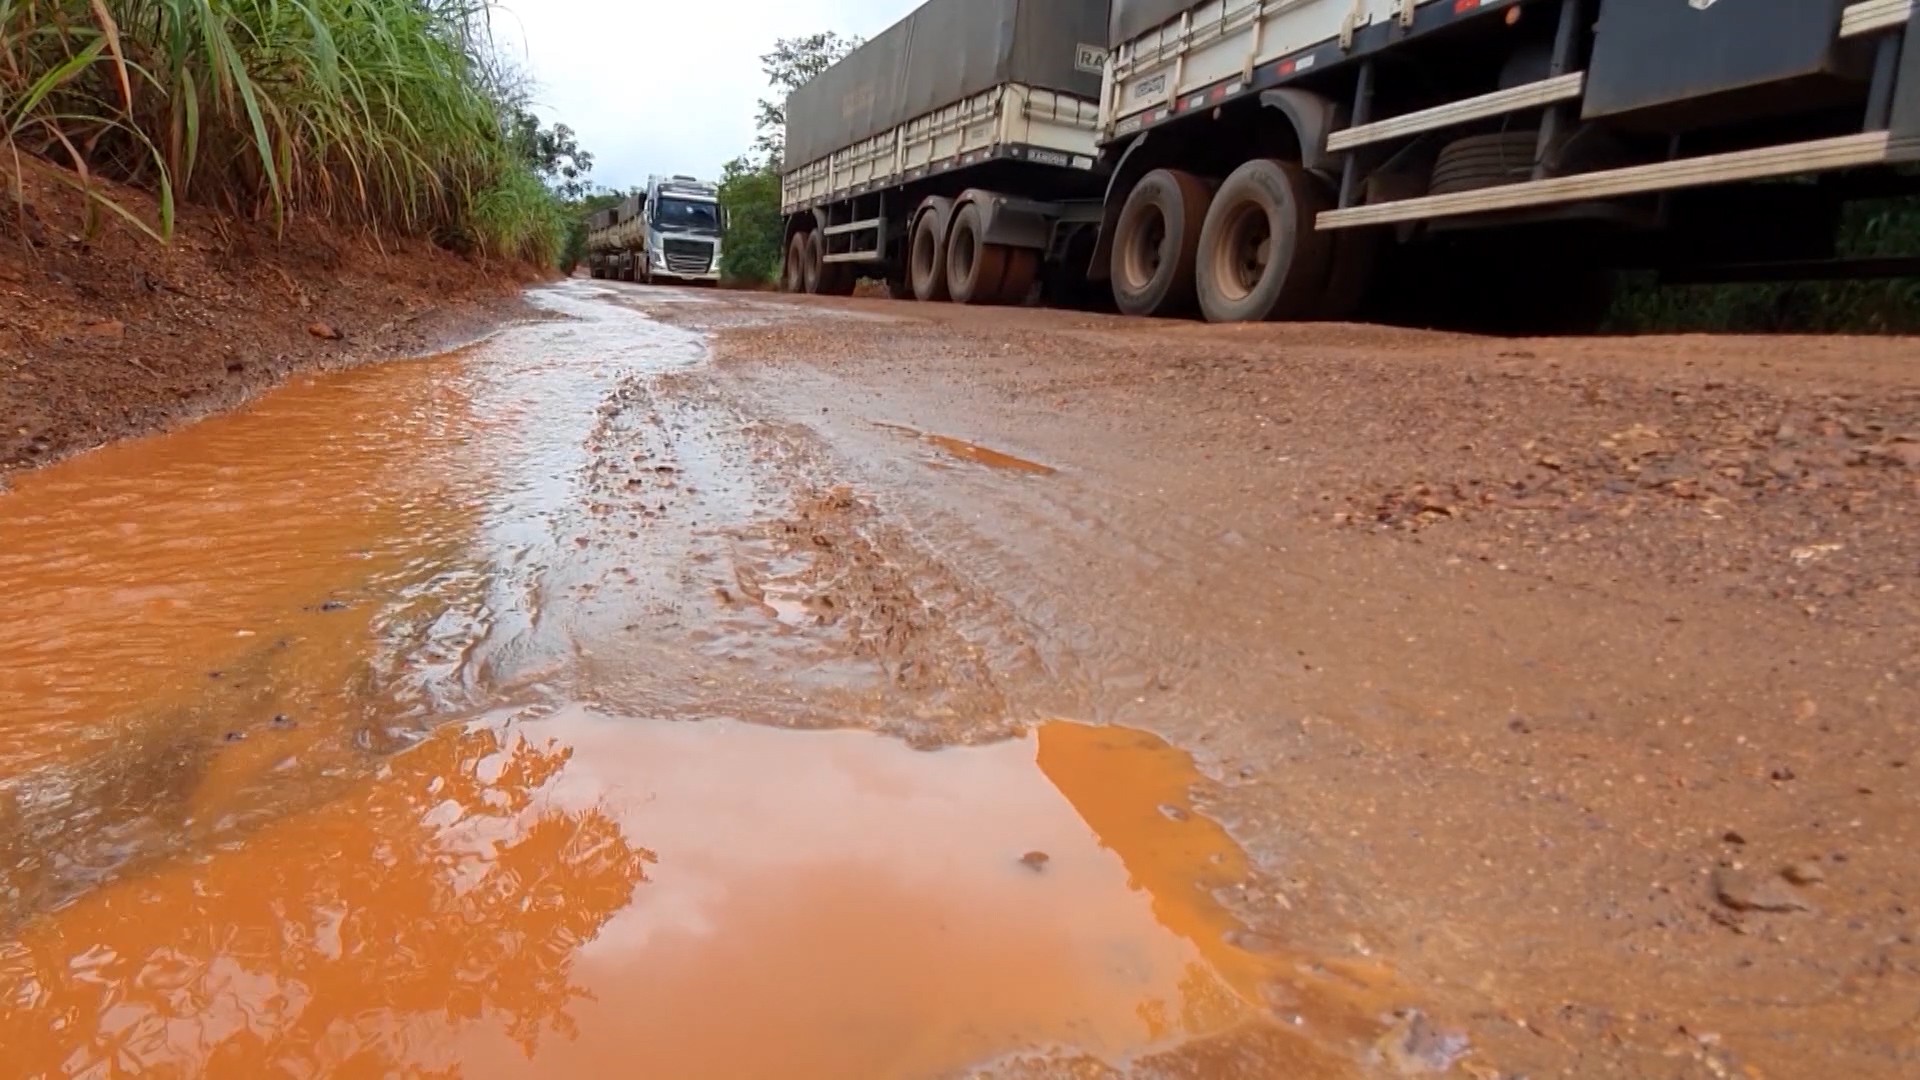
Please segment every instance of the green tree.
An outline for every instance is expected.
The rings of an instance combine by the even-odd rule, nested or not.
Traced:
[[[781,209],[781,168],[785,145],[786,97],[859,46],[862,40],[826,31],[804,37],[779,39],[761,61],[774,97],[760,100],[756,122],[758,133],[751,151],[724,166],[720,198],[729,216],[721,268],[724,276],[736,282],[770,282],[777,277],[782,263],[784,230]]]
[[[753,148],[776,173],[780,171],[785,145],[786,97],[862,44],[859,37],[844,37],[830,31],[804,37],[777,39],[773,50],[760,58],[771,88],[777,92],[777,97],[761,99],[755,124],[759,131]]]
[[[722,274],[729,280],[739,282],[767,282],[777,278],[782,262],[783,227],[780,203],[780,176],[768,165],[743,156],[726,163],[719,196],[729,218],[722,260]]]
[[[508,142],[519,158],[527,164],[558,197],[564,200],[578,200],[590,196],[591,185],[588,179],[593,166],[593,155],[579,147],[575,133],[564,123],[544,128],[537,117],[523,107],[515,106],[508,122]]]

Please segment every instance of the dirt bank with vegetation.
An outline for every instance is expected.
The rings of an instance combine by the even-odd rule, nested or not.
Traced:
[[[139,434],[234,404],[298,371],[425,352],[478,335],[518,308],[518,281],[530,271],[464,259],[420,241],[386,240],[300,221],[278,236],[272,228],[189,207],[181,212],[172,243],[163,246],[132,228],[111,223],[88,240],[82,196],[44,166],[27,167],[22,203],[0,211],[0,473],[42,464],[120,437]],[[146,213],[152,199],[129,189],[111,188],[111,196]]]
[[[473,334],[526,277],[547,275],[560,258],[569,220],[561,197],[581,190],[591,162],[564,125],[545,128],[530,110],[530,82],[494,49],[488,7],[433,0],[317,0],[297,5],[219,5],[121,0],[37,0],[0,6],[0,473],[230,404],[296,370],[414,352]]]

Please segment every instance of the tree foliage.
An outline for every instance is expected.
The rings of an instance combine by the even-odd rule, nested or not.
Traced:
[[[778,39],[772,51],[760,57],[763,69],[776,96],[759,101],[756,125],[759,132],[753,148],[776,173],[780,168],[785,150],[786,97],[862,44],[859,37],[845,37],[829,31],[803,37]]]
[[[722,272],[730,281],[767,283],[778,276],[782,261],[781,168],[785,145],[785,97],[862,44],[859,38],[824,32],[803,37],[778,39],[772,51],[760,57],[773,96],[758,102],[757,136],[750,152],[726,163],[720,197],[730,217],[724,247]]]
[[[580,148],[575,133],[564,122],[543,128],[538,117],[524,107],[515,106],[508,127],[508,141],[516,154],[560,199],[573,201],[588,197],[592,189],[589,178],[594,163],[592,154]]]
[[[721,268],[725,279],[740,282],[764,282],[774,280],[781,267],[783,230],[780,209],[780,177],[770,168],[743,156],[726,163],[719,196],[728,214],[728,227]]]

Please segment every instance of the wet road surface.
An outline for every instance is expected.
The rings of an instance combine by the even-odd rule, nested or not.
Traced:
[[[1920,410],[1909,344],[1817,341],[1502,342],[1366,327],[1209,327],[1050,312],[685,292],[576,281],[533,293],[544,315],[450,354],[298,381],[238,412],[15,477],[0,523],[0,1046],[24,1075],[576,1075],[1063,1078],[1911,1076],[1920,1065],[1920,789],[1912,783],[1920,700],[1920,491],[1905,464]]]
[[[1192,760],[1154,735],[1016,712],[1002,683],[1038,663],[1021,642],[974,631],[990,601],[900,564],[875,532],[870,493],[832,482],[814,447],[780,416],[750,416],[700,391],[703,339],[641,316],[604,289],[574,283],[535,296],[549,314],[447,355],[301,380],[234,414],[101,450],[24,478],[0,502],[0,571],[11,612],[0,630],[0,1039],[21,1074],[604,1075],[637,1065],[656,1076],[1094,1075],[1225,1052],[1300,1076],[1349,1074],[1375,1021],[1358,1011],[1374,973],[1319,969],[1249,931],[1215,896],[1248,878],[1241,849],[1191,802]],[[1053,468],[952,437],[875,426],[874,432],[998,483],[1044,479]]]

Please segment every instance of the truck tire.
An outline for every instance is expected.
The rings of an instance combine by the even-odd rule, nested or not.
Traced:
[[[803,263],[807,292],[814,295],[843,297],[852,295],[858,278],[851,265],[843,263],[826,263],[825,258],[825,237],[816,230],[806,235]]]
[[[1431,195],[1449,194],[1483,189],[1532,179],[1538,138],[1538,131],[1520,130],[1464,137],[1452,141],[1439,151],[1432,172],[1427,193]]]
[[[932,209],[925,209],[918,215],[909,243],[909,278],[915,297],[922,302],[937,302],[949,299],[947,275],[947,237],[940,213]]]
[[[808,233],[795,233],[788,242],[784,264],[782,269],[781,290],[792,295],[806,292],[806,284],[804,272]]]
[[[803,288],[807,294],[818,295],[821,291],[823,264],[822,255],[821,238],[817,231],[805,234],[801,261]]]
[[[1323,184],[1297,163],[1272,159],[1255,159],[1237,168],[1215,193],[1201,232],[1196,275],[1199,305],[1208,321],[1218,323],[1325,318],[1333,251],[1331,239],[1314,228],[1315,215],[1330,203]]]
[[[952,301],[968,305],[1000,304],[1009,258],[1009,249],[1003,245],[988,244],[982,241],[981,214],[976,204],[969,203],[955,214],[947,234],[946,282]]]
[[[1124,314],[1140,316],[1164,316],[1190,313],[1195,305],[1196,258],[1211,196],[1204,180],[1181,170],[1161,169],[1146,174],[1129,195],[1116,223],[1110,270],[1115,303]]]

